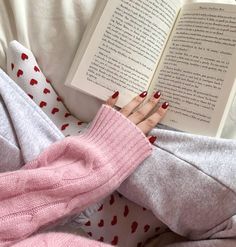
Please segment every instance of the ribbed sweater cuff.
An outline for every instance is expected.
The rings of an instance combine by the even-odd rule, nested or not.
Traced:
[[[100,149],[102,153],[106,156],[108,162],[117,163],[127,166],[128,164],[132,164],[136,165],[140,163],[147,157],[151,154],[152,146],[147,138],[139,128],[122,114],[116,110],[107,105],[103,105],[100,109],[92,123],[88,131],[83,136],[86,140],[86,142],[92,143],[95,147]]]

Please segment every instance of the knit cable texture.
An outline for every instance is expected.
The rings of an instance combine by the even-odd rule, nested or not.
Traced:
[[[34,160],[25,165],[22,170],[0,174],[0,246],[9,246],[18,241],[24,239],[41,228],[55,222],[64,217],[80,212],[90,205],[106,196],[118,187],[134,170],[141,162],[151,154],[152,148],[148,140],[142,132],[131,122],[120,113],[109,106],[103,105],[96,116],[90,127],[86,132],[79,136],[65,138],[61,141],[54,143]]]

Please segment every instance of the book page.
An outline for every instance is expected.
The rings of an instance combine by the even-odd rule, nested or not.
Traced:
[[[163,99],[170,103],[169,112],[162,123],[177,129],[189,132],[215,136],[219,134],[234,94],[233,88],[236,72],[235,66],[236,62],[236,53],[235,49],[236,41],[236,6],[232,5],[210,4],[200,4],[194,4],[186,5],[181,11],[167,46],[160,65],[153,80],[152,89],[161,91],[163,95]]]
[[[75,75],[72,81],[71,86],[105,100],[116,90],[120,91],[120,95],[118,105],[122,106],[130,101],[131,98],[143,91],[147,90],[154,72],[180,8],[180,1],[172,0],[109,0],[106,5],[101,17],[85,51]]]

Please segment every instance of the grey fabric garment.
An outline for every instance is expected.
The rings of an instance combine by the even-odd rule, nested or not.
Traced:
[[[118,191],[123,195],[139,204],[148,208],[173,231],[178,234],[193,240],[231,238],[236,238],[236,147],[236,141],[223,139],[219,139],[200,136],[165,130],[159,130],[155,129],[152,134],[158,136],[152,156],[147,159],[121,186]],[[208,244],[198,245],[196,241],[192,244],[172,245],[169,246],[220,246],[214,244],[218,241],[213,241],[207,240]],[[234,244],[229,246],[236,246],[236,240],[231,240]]]
[[[0,172],[9,171],[18,169],[27,162],[33,159],[46,148],[51,144],[56,141],[65,137],[63,135],[51,121],[27,95],[0,69]]]
[[[214,239],[210,240],[192,241],[187,241],[187,239],[179,236],[178,235],[173,233],[174,232],[167,232],[169,233],[164,233],[154,239],[150,241],[144,246],[147,247],[235,247],[235,240],[233,239]]]

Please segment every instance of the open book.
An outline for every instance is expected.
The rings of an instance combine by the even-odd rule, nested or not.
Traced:
[[[149,95],[158,89],[162,94],[162,101],[168,101],[170,105],[168,113],[161,123],[170,127],[187,132],[211,136],[220,136],[224,123],[235,93],[236,63],[236,5],[197,3],[182,5],[176,0],[102,0],[91,22],[86,31],[80,46],[77,52],[66,81],[67,85],[99,98],[105,100],[116,91],[120,92],[119,100],[117,105],[121,107],[128,103],[133,97],[143,91],[148,91]]]

